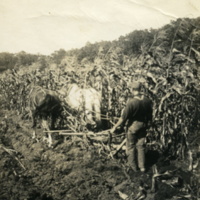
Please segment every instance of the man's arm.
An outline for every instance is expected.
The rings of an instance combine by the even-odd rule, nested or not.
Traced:
[[[122,112],[122,114],[118,121],[110,131],[112,133],[114,133],[118,127],[127,121],[130,114],[130,104],[131,106],[130,100],[126,105],[126,106]]]
[[[116,130],[124,121],[122,117],[120,117],[118,121],[113,127],[110,131],[112,133],[114,133]]]

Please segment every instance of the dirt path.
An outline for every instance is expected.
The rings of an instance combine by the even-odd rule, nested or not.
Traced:
[[[112,199],[114,200],[123,199],[124,195],[130,196],[130,199],[144,199],[151,200],[172,199],[184,188],[183,185],[173,186],[161,182],[156,186],[160,189],[154,193],[151,191],[152,183],[152,169],[150,168],[148,172],[144,174],[140,173],[127,172],[123,166],[119,159],[112,159],[104,154],[100,154],[97,148],[86,143],[80,138],[70,138],[64,143],[57,137],[54,148],[48,148],[45,143],[36,141],[31,139],[31,134],[30,123],[27,121],[23,121],[13,113],[1,112],[0,145],[0,155],[1,159],[0,166],[0,200],[56,200],[107,200]],[[174,168],[170,164],[171,169]],[[8,114],[6,119],[5,114]]]
[[[47,147],[45,143],[35,141],[31,139],[30,123],[23,122],[16,117],[12,117],[7,120],[8,129],[2,127],[2,132],[5,131],[1,136],[1,144],[3,148],[0,149],[1,158],[1,169],[6,173],[1,173],[1,178],[3,182],[4,189],[0,193],[1,199],[61,199],[119,199],[117,194],[113,189],[113,185],[116,185],[123,181],[124,176],[118,163],[114,162],[110,162],[110,159],[100,158],[96,150],[92,148],[89,150],[86,144],[79,138],[70,139],[63,143],[62,142],[52,149]],[[11,150],[10,154],[4,150]]]

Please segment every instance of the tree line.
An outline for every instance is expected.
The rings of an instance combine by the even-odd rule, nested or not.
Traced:
[[[85,46],[79,49],[72,49],[67,51],[63,49],[56,50],[51,55],[47,56],[39,54],[32,54],[22,51],[16,54],[5,52],[0,52],[0,72],[5,71],[3,70],[18,68],[22,66],[30,66],[34,63],[38,63],[41,68],[46,68],[52,63],[53,63],[59,66],[65,65],[69,65],[69,59],[73,60],[74,65],[86,66],[95,63],[97,59],[102,58],[104,61],[104,65],[108,62],[113,61],[113,66],[123,66],[127,59],[135,58],[141,55],[148,54],[155,57],[159,57],[161,55],[167,58],[163,63],[157,59],[157,64],[167,66],[170,62],[172,58],[172,49],[184,55],[183,59],[192,59],[195,63],[199,64],[200,60],[200,17],[194,19],[186,18],[180,18],[158,29],[142,30],[136,30],[124,36],[120,36],[117,40],[111,41],[104,41],[93,43],[87,42]],[[63,59],[67,59],[67,61],[63,63]]]

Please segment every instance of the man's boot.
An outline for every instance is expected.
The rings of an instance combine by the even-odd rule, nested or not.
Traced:
[[[139,139],[136,146],[137,146],[138,158],[138,165],[140,169],[141,172],[145,172],[146,168],[145,170],[145,147],[144,149],[145,138],[140,138],[142,139]]]

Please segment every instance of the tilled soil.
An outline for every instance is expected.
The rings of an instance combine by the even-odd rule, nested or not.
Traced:
[[[176,199],[177,194],[185,194],[188,192],[182,190],[186,187],[181,183],[174,186],[160,181],[156,186],[155,191],[152,191],[152,170],[151,166],[156,163],[151,162],[158,159],[152,157],[157,154],[152,154],[149,160],[149,167],[146,173],[128,171],[123,157],[113,158],[109,157],[107,153],[99,146],[95,146],[90,144],[80,137],[69,137],[64,143],[62,138],[54,135],[54,148],[49,148],[41,139],[42,131],[38,128],[39,136],[38,141],[31,138],[32,129],[30,127],[30,122],[22,120],[17,116],[15,112],[1,111],[0,144],[0,181],[0,200],[78,200],[111,200],[126,199],[127,195],[131,199],[144,199],[151,200]],[[185,171],[184,181],[182,177],[179,179],[184,182],[190,179],[191,175]],[[174,168],[170,163],[170,169]]]

